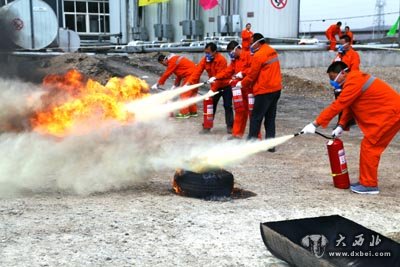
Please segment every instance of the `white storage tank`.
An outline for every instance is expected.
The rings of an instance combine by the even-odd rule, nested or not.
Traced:
[[[44,2],[40,0],[16,0],[0,8],[0,16],[4,24],[4,27],[7,27],[12,36],[11,37],[12,41],[18,46],[25,49],[36,50],[42,49],[46,47],[54,41],[57,35],[58,29],[58,25],[57,18],[52,8]]]
[[[76,52],[80,47],[80,38],[77,32],[67,29],[60,28],[59,31],[58,41],[58,45],[61,50],[65,52]]]

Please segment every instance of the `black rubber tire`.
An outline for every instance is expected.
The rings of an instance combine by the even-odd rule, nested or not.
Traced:
[[[216,170],[210,170],[206,172],[202,173],[198,173],[190,171],[184,170],[179,171],[175,173],[174,179],[175,183],[179,186],[182,191],[183,195],[191,197],[201,198],[218,197],[229,197],[232,192],[234,184],[234,178],[231,172],[221,169]]]

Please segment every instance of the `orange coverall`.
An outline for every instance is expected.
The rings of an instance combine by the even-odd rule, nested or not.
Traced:
[[[346,31],[348,32],[343,33],[349,36],[350,38],[350,44],[353,44],[354,40],[353,39],[354,34],[350,31]]]
[[[261,94],[265,94],[274,92],[278,91],[282,89],[282,80],[279,61],[277,52],[270,46],[266,44],[262,44],[260,48],[254,55],[252,58],[250,71],[248,69],[248,75],[243,79],[242,83],[242,87],[247,88],[253,87],[252,88],[254,96]]]
[[[214,77],[220,72],[227,68],[227,62],[224,56],[223,57],[220,53],[216,53],[212,62],[206,62],[206,58],[204,57],[201,59],[197,66],[192,73],[188,81],[188,83],[193,84],[198,83],[201,75],[205,69],[207,73],[209,78]],[[226,79],[222,80],[217,80],[213,83],[211,85],[211,90],[215,92],[220,88],[224,87],[229,86],[229,79]]]
[[[362,185],[375,188],[378,184],[377,174],[380,157],[383,152],[393,138],[400,130],[400,94],[383,81],[372,76],[358,71],[351,71],[347,76],[340,96],[329,106],[321,112],[315,121],[321,126],[326,127],[331,119],[336,116],[339,112],[344,111],[339,123],[341,125],[346,125],[348,121],[354,117],[360,129],[363,133],[364,137],[361,143],[360,154],[359,181]]]
[[[335,50],[336,48],[336,43],[337,43],[336,39],[336,35],[339,35],[339,37],[342,35],[340,27],[335,24],[332,24],[326,31],[325,33],[327,38],[330,42],[329,50]]]
[[[360,57],[358,53],[351,47],[350,46],[349,50],[345,51],[345,53],[338,53],[335,58],[334,61],[341,61],[345,63],[351,71],[352,70],[358,71],[360,70],[359,65],[360,67]]]
[[[221,72],[214,76],[218,79],[231,79],[233,75],[238,73],[242,71],[243,77],[247,75],[251,64],[251,56],[249,51],[242,50],[239,58],[232,60],[229,66]],[[243,99],[244,111],[235,111],[233,128],[232,132],[232,136],[239,137],[243,137],[246,127],[247,120],[249,111],[248,108],[248,92],[249,92],[248,88],[242,87],[241,90]],[[235,81],[241,81],[239,79]]]
[[[252,57],[250,70],[249,70],[247,75],[242,81],[242,88],[251,88],[255,97],[254,107],[250,119],[249,135],[248,138],[256,138],[260,136],[260,132],[262,120],[265,119],[264,125],[266,133],[266,138],[271,138],[275,137],[275,121],[277,104],[282,86],[282,79],[279,60],[277,52],[272,47],[267,44],[262,44],[257,52]]]
[[[169,57],[167,63],[167,68],[163,75],[162,75],[158,81],[158,85],[163,85],[170,75],[175,74],[176,78],[174,84],[175,86],[179,86],[182,79],[184,84],[185,84],[192,74],[196,67],[195,63],[183,56],[174,55]],[[198,89],[194,89],[179,95],[182,100],[193,97],[197,95]],[[197,106],[198,105],[194,104],[190,106],[182,109],[180,111],[181,114],[196,113],[197,111]]]
[[[253,35],[253,32],[246,29],[245,29],[241,31],[242,45],[242,49],[246,51],[249,51],[250,49],[251,39]]]
[[[200,77],[205,69],[209,78],[214,77],[220,72],[227,68],[227,61],[224,56],[219,53],[215,53],[214,58],[211,62],[207,62],[205,56],[201,59],[196,68],[189,79],[188,83],[193,84],[198,83]],[[232,128],[233,124],[232,96],[232,93],[225,90],[218,95],[212,96],[213,102],[213,110],[215,115],[217,108],[217,104],[221,96],[224,100],[225,120],[227,127]],[[215,92],[226,87],[229,87],[229,79],[224,79],[218,80],[211,84],[211,90]]]

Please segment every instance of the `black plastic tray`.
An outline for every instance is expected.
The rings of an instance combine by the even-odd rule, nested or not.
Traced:
[[[336,266],[369,267],[386,267],[384,266],[396,267],[400,266],[400,244],[380,234],[350,220],[338,215],[291,220],[261,223],[260,225],[262,238],[267,248],[272,254],[293,266],[302,266],[306,267],[315,266]]]

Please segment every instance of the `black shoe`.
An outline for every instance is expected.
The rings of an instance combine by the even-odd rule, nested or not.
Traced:
[[[272,153],[276,152],[275,146],[274,148],[268,149],[267,151]]]
[[[228,134],[232,134],[232,127],[227,127],[227,132]]]
[[[201,134],[207,134],[211,133],[211,129],[209,128],[204,128],[198,133]]]

